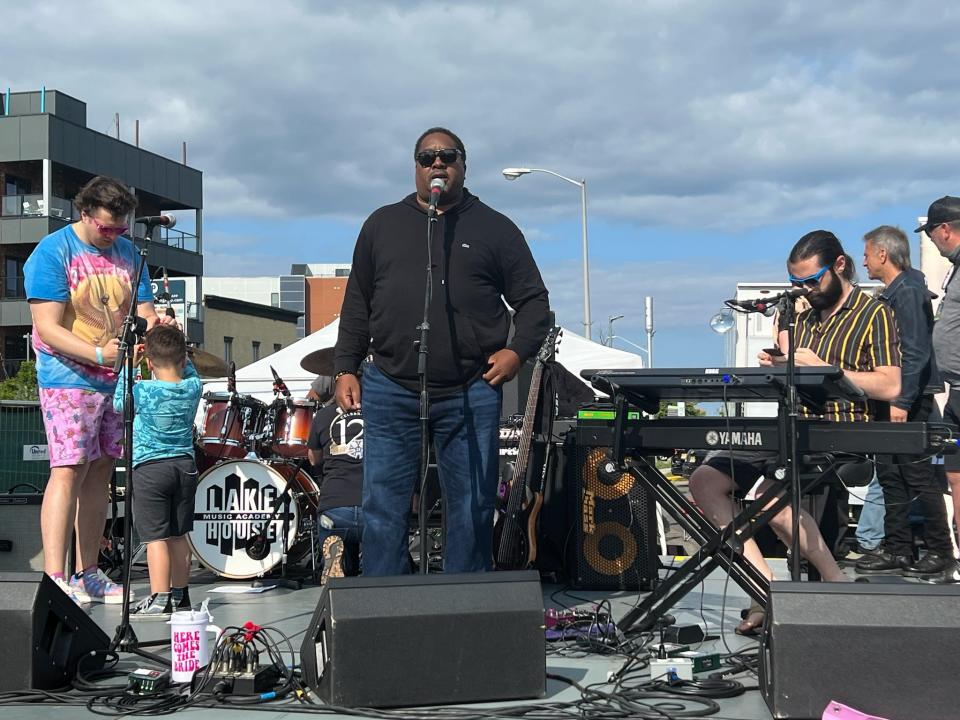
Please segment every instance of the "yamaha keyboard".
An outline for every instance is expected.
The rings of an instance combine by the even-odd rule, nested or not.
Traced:
[[[623,446],[626,451],[635,455],[669,454],[675,449],[718,449],[779,451],[778,419],[761,417],[670,417],[658,419],[644,419],[638,411],[630,411],[625,425]],[[955,427],[940,423],[908,422],[836,422],[813,419],[798,419],[798,448],[805,453],[896,454],[934,455],[957,452]],[[589,445],[613,446],[615,412],[611,409],[581,409],[577,424],[577,439],[579,443]]]
[[[776,401],[784,398],[787,376],[786,369],[781,367],[746,367],[742,368],[666,368],[583,370],[580,375],[591,383],[594,387],[611,396],[621,393],[633,404],[649,412],[656,412],[661,401],[677,400],[734,402],[749,401]],[[861,390],[846,378],[842,370],[834,366],[796,367],[794,376],[799,399],[810,408],[820,408],[829,400],[863,401],[866,397]]]

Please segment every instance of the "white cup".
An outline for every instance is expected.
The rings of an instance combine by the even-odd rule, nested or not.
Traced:
[[[222,629],[209,623],[212,619],[205,607],[199,611],[175,611],[168,623],[171,628],[171,678],[174,683],[190,682],[195,672],[208,663],[210,651],[208,633],[218,635]]]

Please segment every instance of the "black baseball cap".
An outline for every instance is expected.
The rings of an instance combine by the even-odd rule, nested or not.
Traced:
[[[951,196],[945,196],[936,200],[929,206],[926,223],[917,228],[914,232],[927,231],[929,235],[929,230],[935,228],[944,223],[948,223],[956,221],[960,221],[960,198]]]

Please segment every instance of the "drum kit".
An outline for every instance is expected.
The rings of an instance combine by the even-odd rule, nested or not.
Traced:
[[[314,416],[320,404],[316,400],[293,398],[282,379],[272,367],[274,399],[269,403],[237,392],[235,374],[220,358],[200,350],[190,348],[189,355],[199,375],[209,377],[227,377],[227,392],[206,392],[195,444],[199,477],[195,502],[194,527],[187,537],[194,554],[205,567],[227,579],[255,579],[278,568],[285,575],[287,564],[308,557],[315,562],[314,536],[319,489],[307,468],[307,445]],[[306,371],[319,375],[333,375],[333,348],[328,348],[308,354],[300,363]]]

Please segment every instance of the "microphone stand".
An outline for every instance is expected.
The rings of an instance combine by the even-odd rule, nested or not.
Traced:
[[[119,355],[113,371],[118,372],[121,366],[125,366],[124,401],[124,457],[125,477],[123,542],[124,546],[122,575],[123,583],[122,610],[121,620],[107,651],[121,651],[134,653],[164,666],[170,664],[167,659],[140,649],[145,646],[169,645],[167,640],[140,642],[130,623],[130,592],[132,548],[133,495],[134,491],[133,474],[133,431],[134,409],[133,405],[134,359],[136,340],[146,329],[146,321],[136,315],[140,282],[148,253],[149,235],[152,228],[148,223],[142,248],[138,250],[139,257],[136,273],[132,278],[130,303],[120,336]]]
[[[779,411],[782,421],[784,409],[786,413],[787,443],[781,442],[780,447],[788,451],[788,455],[785,459],[788,472],[787,476],[790,483],[792,524],[790,572],[792,581],[797,582],[801,580],[800,535],[800,518],[802,498],[802,489],[800,483],[800,469],[798,459],[798,426],[799,408],[796,381],[795,344],[796,323],[795,298],[785,292],[778,302],[780,315],[787,323],[789,345],[786,366],[785,407]]]
[[[287,556],[289,539],[290,505],[292,500],[291,489],[305,463],[305,459],[299,458],[291,475],[286,481],[283,491],[275,500],[274,507],[268,519],[263,522],[259,530],[249,538],[245,551],[251,559],[258,562],[263,560],[269,553],[267,537],[270,527],[277,517],[281,508],[286,507],[282,528],[282,544],[281,577],[269,579],[271,584],[287,589],[301,589],[302,581],[286,578]],[[251,587],[261,587],[264,580],[260,577],[251,583]],[[313,573],[316,577],[316,565],[314,557],[313,568]]]
[[[428,218],[426,244],[427,256],[423,320],[417,328],[420,332],[419,339],[416,344],[418,349],[419,404],[421,432],[421,448],[419,465],[420,477],[418,518],[420,541],[420,555],[419,566],[420,574],[425,575],[429,573],[429,553],[427,549],[428,519],[429,509],[427,494],[427,484],[430,444],[429,415],[429,396],[427,372],[427,361],[429,352],[428,341],[430,326],[429,320],[432,298],[433,277],[432,270],[432,244],[437,221],[436,208],[428,211]]]

